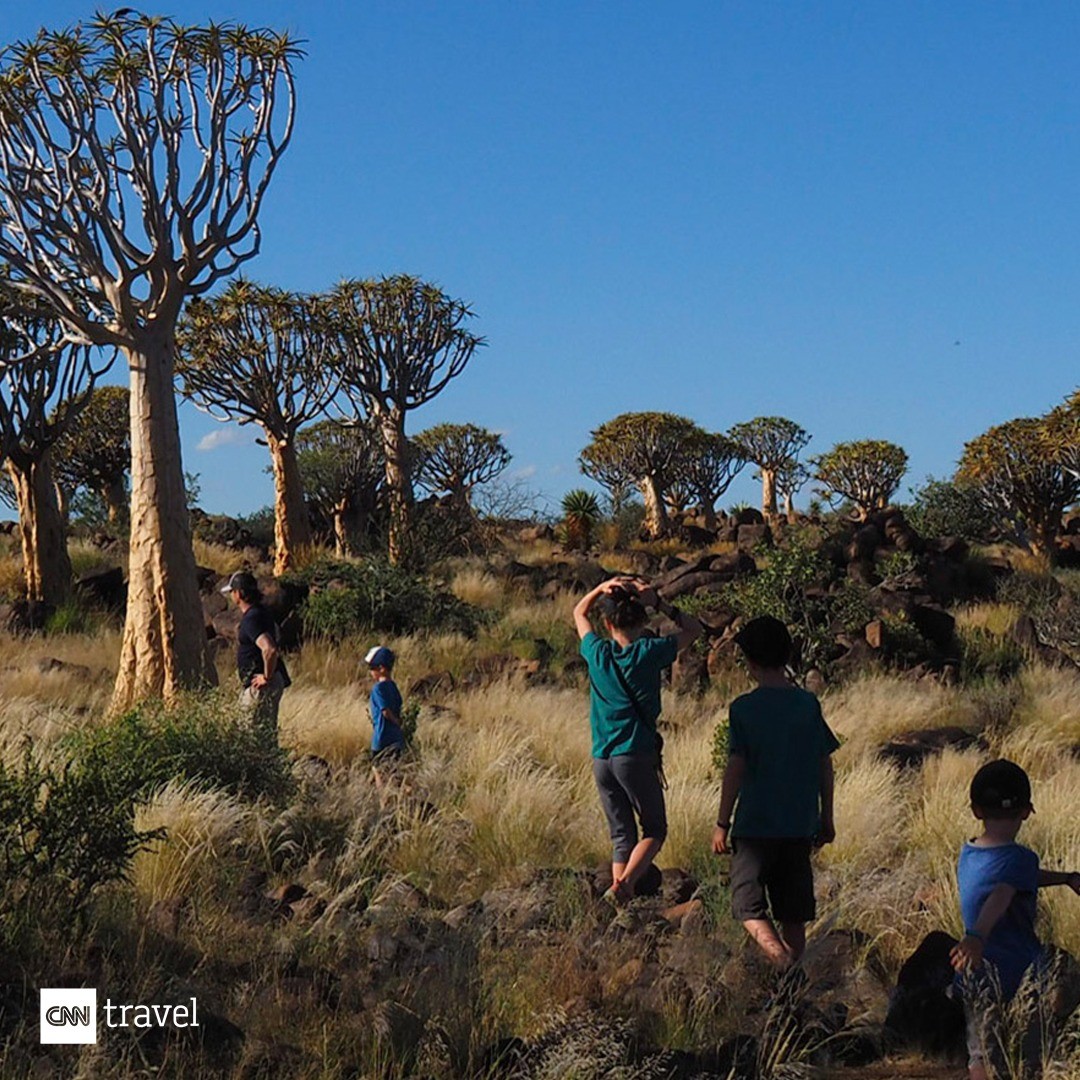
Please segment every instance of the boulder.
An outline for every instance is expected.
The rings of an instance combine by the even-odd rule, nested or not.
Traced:
[[[707,657],[691,649],[687,649],[678,656],[672,669],[672,688],[684,693],[701,694],[709,687],[709,674]]]
[[[706,529],[692,525],[683,525],[679,530],[680,541],[693,548],[707,547],[716,541],[716,534]]]
[[[736,542],[740,551],[748,552],[758,547],[770,546],[773,541],[772,531],[767,524],[757,524],[753,525],[739,525]]]
[[[959,1057],[965,1050],[965,1024],[962,1004],[947,993],[953,981],[954,974],[949,955],[952,948],[957,944],[956,939],[941,931],[934,931],[927,935],[900,969],[896,986],[891,994],[885,1024],[885,1035],[890,1046],[897,1049],[908,1049],[936,1055],[948,1054]]]
[[[884,538],[881,531],[874,524],[866,524],[856,529],[845,552],[848,562],[853,562],[872,559],[876,550],[884,544]]]
[[[947,653],[955,648],[955,618],[943,609],[934,605],[926,603],[914,605],[910,612],[910,619],[922,637],[943,652]]]
[[[423,700],[435,696],[445,695],[455,688],[455,680],[453,674],[448,671],[437,671],[426,675],[412,681],[408,686],[407,695],[409,699],[416,699]]]
[[[879,748],[877,752],[879,757],[902,768],[918,767],[929,757],[939,754],[946,748],[962,751],[978,745],[978,738],[970,732],[956,726],[946,726],[938,728],[924,729],[899,734]]]
[[[734,515],[732,523],[736,528],[744,526],[756,526],[766,524],[766,520],[764,514],[758,509],[751,507],[743,507]]]
[[[126,609],[127,595],[127,587],[122,568],[114,567],[107,570],[82,576],[76,580],[76,588],[93,603],[116,613],[121,613]]]
[[[64,674],[83,681],[92,680],[93,674],[89,667],[64,661],[54,657],[41,657],[35,662],[34,667],[39,674]]]

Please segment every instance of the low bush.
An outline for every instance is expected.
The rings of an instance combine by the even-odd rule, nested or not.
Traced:
[[[91,748],[77,758],[55,765],[45,763],[28,750],[18,765],[0,764],[0,869],[5,887],[0,892],[0,922],[17,933],[22,921],[12,917],[19,911],[32,920],[43,904],[65,903],[72,914],[80,916],[99,887],[126,877],[130,862],[136,852],[161,836],[160,830],[137,831],[133,811],[141,786],[129,771],[116,769],[110,755],[101,748]]]
[[[928,477],[922,486],[912,492],[915,500],[904,508],[907,520],[921,535],[929,537],[958,536],[974,541],[986,539],[994,535],[998,523],[987,507],[978,485]]]
[[[253,726],[249,713],[223,693],[209,694],[190,694],[170,707],[150,702],[114,719],[75,732],[63,743],[75,760],[95,759],[113,781],[143,798],[171,779],[193,781],[251,798],[262,796],[281,798],[291,790],[291,776],[286,753]]]
[[[311,564],[295,578],[308,585],[310,592],[302,612],[307,635],[338,642],[374,631],[392,634],[429,630],[474,636],[483,617],[482,613],[424,577],[380,561],[346,562],[321,560]]]

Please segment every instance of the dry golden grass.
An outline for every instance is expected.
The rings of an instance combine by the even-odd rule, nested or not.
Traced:
[[[209,863],[223,854],[226,845],[240,835],[249,813],[238,800],[220,791],[201,790],[195,785],[174,781],[167,784],[144,805],[136,809],[135,824],[139,830],[166,829],[165,838],[137,854],[132,862],[131,879],[137,896],[146,904],[177,898],[190,898],[199,877]]]
[[[30,699],[71,709],[100,710],[108,703],[119,658],[120,634],[109,629],[94,636],[70,635],[12,637],[5,634],[0,640],[3,662],[0,668],[0,703],[16,699]],[[45,670],[51,660],[57,660],[67,667]]]
[[[283,695],[279,718],[281,744],[298,753],[316,755],[336,766],[345,766],[368,756],[371,740],[371,725],[368,710],[369,686],[351,682],[334,689],[321,685],[299,682]]]
[[[192,541],[197,565],[211,569],[220,576],[225,576],[242,569],[257,570],[263,560],[263,553],[254,548],[235,549],[196,538]]]
[[[955,612],[956,624],[959,630],[983,630],[997,637],[1002,637],[1007,634],[1014,624],[1019,614],[1018,608],[1012,604],[992,602],[985,602],[964,606]]]
[[[836,757],[838,764],[847,764],[874,751],[891,737],[904,732],[953,725],[967,728],[973,726],[976,716],[972,703],[962,691],[940,687],[937,683],[913,682],[883,675],[868,675],[827,694],[822,703],[826,719],[844,744]]]
[[[496,610],[505,602],[505,589],[502,582],[484,569],[477,567],[466,567],[457,571],[451,581],[450,590],[456,597],[464,602],[486,610]]]

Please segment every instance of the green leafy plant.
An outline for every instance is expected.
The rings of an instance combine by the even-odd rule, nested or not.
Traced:
[[[309,635],[333,641],[340,641],[373,631],[401,634],[426,629],[474,636],[483,616],[479,610],[459,600],[451,592],[433,584],[426,578],[382,561],[373,560],[357,563],[323,560],[312,564],[290,579],[305,582],[311,591],[302,611],[305,629]]]
[[[573,550],[587,550],[592,542],[601,517],[599,502],[594,494],[583,489],[575,489],[565,494],[561,503],[563,518],[557,534],[566,548]]]

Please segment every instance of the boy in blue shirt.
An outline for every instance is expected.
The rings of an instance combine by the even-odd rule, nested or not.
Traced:
[[[737,698],[730,707],[728,763],[723,778],[719,810],[712,843],[714,854],[732,853],[730,886],[732,915],[739,920],[772,965],[783,972],[798,962],[806,947],[805,925],[817,916],[810,854],[815,846],[834,841],[832,754],[840,745],[824,720],[817,696],[793,684],[785,672],[794,647],[786,625],[769,615],[750,620],[735,637],[758,688]]]
[[[374,682],[369,699],[373,734],[371,750],[373,762],[400,756],[405,748],[405,738],[401,725],[402,697],[392,677],[392,670],[395,660],[395,654],[386,646],[375,646],[366,654],[365,659]]]
[[[1028,970],[1044,963],[1044,952],[1035,932],[1037,888],[1066,884],[1080,895],[1080,874],[1041,870],[1037,854],[1015,841],[1021,825],[1033,812],[1030,782],[1023,768],[1003,758],[985,765],[977,771],[970,787],[971,810],[983,824],[983,834],[964,845],[959,858],[957,876],[965,934],[951,954],[966,1013],[970,1080],[986,1080],[993,1075],[1004,1075],[1000,1006],[1014,997]],[[1037,1022],[1022,1036],[1025,1067],[1033,1074],[1039,1073],[1042,1036]]]

